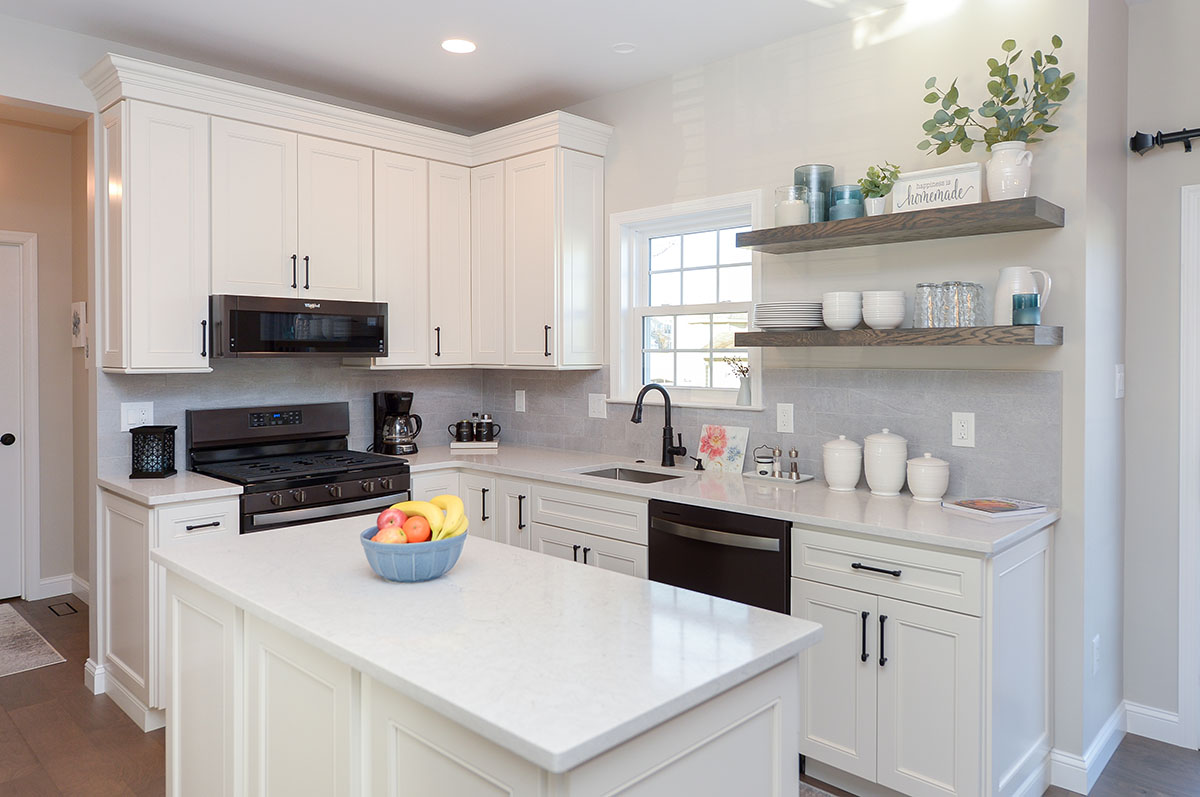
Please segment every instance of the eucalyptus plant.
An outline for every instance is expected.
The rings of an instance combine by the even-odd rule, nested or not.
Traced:
[[[1061,72],[1057,51],[1062,45],[1061,37],[1054,35],[1051,39],[1052,49],[1046,52],[1037,49],[1029,59],[1032,75],[1022,78],[1012,69],[1024,53],[1011,38],[1001,44],[1003,56],[987,60],[990,79],[986,85],[990,96],[976,109],[960,103],[957,77],[945,91],[938,87],[936,77],[930,77],[924,86],[929,92],[923,99],[928,104],[941,104],[932,117],[922,125],[927,137],[918,143],[918,149],[943,154],[955,146],[968,153],[975,144],[982,143],[990,150],[994,144],[1012,141],[1034,143],[1058,129],[1051,121],[1069,95],[1076,74]],[[982,138],[972,137],[981,131]]]
[[[865,198],[881,198],[890,193],[900,173],[900,168],[890,162],[877,166],[870,166],[867,170],[866,176],[857,180]]]

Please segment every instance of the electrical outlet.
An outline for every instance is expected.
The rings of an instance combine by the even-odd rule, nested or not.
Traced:
[[[588,393],[589,418],[607,419],[606,398],[605,394]]]
[[[1092,644],[1092,674],[1097,675],[1100,669],[1101,649],[1100,643],[1101,639],[1099,633],[1093,637]]]
[[[952,415],[952,445],[958,447],[975,447],[975,413],[955,412]]]
[[[515,411],[524,413],[526,410],[526,399],[525,390],[515,390]]]
[[[1123,399],[1125,396],[1125,364],[1115,364],[1115,399]]]
[[[150,425],[154,424],[153,402],[122,402],[120,406],[121,411],[120,420],[120,429],[123,433],[138,426]]]
[[[794,405],[791,403],[779,403],[776,405],[777,411],[777,433],[793,433],[794,429],[793,416]]]

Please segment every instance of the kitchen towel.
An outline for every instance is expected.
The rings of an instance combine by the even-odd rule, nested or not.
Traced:
[[[0,677],[59,663],[66,661],[10,604],[0,604]]]

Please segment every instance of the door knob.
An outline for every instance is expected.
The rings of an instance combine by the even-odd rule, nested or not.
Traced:
[[[16,437],[10,433],[4,433],[0,438],[0,445],[9,446],[13,445],[16,441]]]

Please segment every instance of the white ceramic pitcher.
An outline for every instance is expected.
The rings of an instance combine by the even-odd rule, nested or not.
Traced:
[[[1045,271],[1024,266],[1015,266],[1000,269],[996,290],[993,317],[993,324],[999,326],[1012,325],[1012,295],[1019,294],[1040,293],[1039,306],[1045,308],[1051,289],[1051,278]],[[1044,287],[1040,292],[1034,275],[1041,275]]]
[[[993,144],[991,148],[992,155],[987,164],[987,184],[990,201],[1025,197],[1029,194],[1031,179],[1031,166],[1033,155],[1026,148],[1026,143],[1017,141]]]

